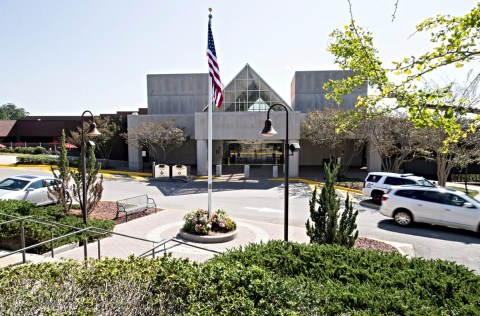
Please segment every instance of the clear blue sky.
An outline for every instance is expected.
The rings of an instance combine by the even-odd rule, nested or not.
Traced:
[[[208,69],[205,55],[207,40],[208,8],[213,7],[213,30],[222,79],[225,86],[248,62],[288,103],[290,100],[290,84],[295,71],[337,69],[330,54],[326,50],[329,32],[348,23],[349,9],[347,0],[245,0],[239,1],[217,0],[84,0],[80,1],[54,0],[0,0],[0,104],[13,103],[26,109],[32,115],[80,115],[87,108],[96,115],[147,107],[146,75],[161,73],[205,73]],[[425,36],[408,37],[414,32],[414,26],[424,19],[442,13],[461,15],[473,8],[477,1],[400,0],[395,21],[391,21],[395,0],[351,0],[356,21],[370,30],[385,62],[424,52],[430,46]]]

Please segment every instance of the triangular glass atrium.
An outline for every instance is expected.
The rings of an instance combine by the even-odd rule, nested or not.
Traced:
[[[267,111],[272,104],[281,103],[291,110],[290,106],[247,64],[228,85],[224,89],[224,100],[220,109],[215,108],[215,111],[236,112],[244,112],[251,111],[263,112]],[[276,107],[271,110],[285,111],[282,107]]]

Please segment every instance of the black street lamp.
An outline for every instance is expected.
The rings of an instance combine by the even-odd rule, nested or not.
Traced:
[[[94,137],[102,134],[97,130],[93,115],[90,111],[87,110],[82,113],[81,120],[81,148],[82,170],[82,211],[83,221],[86,226],[87,222],[87,201],[86,178],[86,144],[84,138],[85,137],[84,132],[84,117],[86,113],[90,113],[92,123],[91,123],[88,131],[86,134],[87,136]]]
[[[289,115],[287,107],[281,103],[277,103],[270,106],[267,113],[267,119],[264,127],[260,134],[267,137],[276,135],[277,133],[273,127],[272,122],[269,118],[269,115],[272,108],[276,106],[280,106],[284,108],[286,112],[286,131],[284,145],[284,160],[285,164],[284,181],[285,190],[284,197],[284,240],[288,242],[288,222],[289,204],[288,200],[289,196],[289,148],[293,152],[299,148],[298,144],[293,145],[289,146],[288,141],[289,137],[288,128],[288,115]]]

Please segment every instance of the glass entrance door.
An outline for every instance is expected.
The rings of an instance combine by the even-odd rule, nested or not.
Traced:
[[[264,142],[240,141],[225,141],[224,144],[223,162],[227,165],[272,165],[283,164],[283,148],[284,146],[282,141],[265,143]]]

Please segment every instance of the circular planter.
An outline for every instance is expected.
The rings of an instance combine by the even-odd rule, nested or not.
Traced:
[[[186,240],[193,242],[200,243],[222,243],[230,241],[236,238],[237,234],[237,230],[232,231],[225,233],[219,233],[215,235],[198,235],[185,232],[184,232],[182,228],[179,233],[179,237]]]

